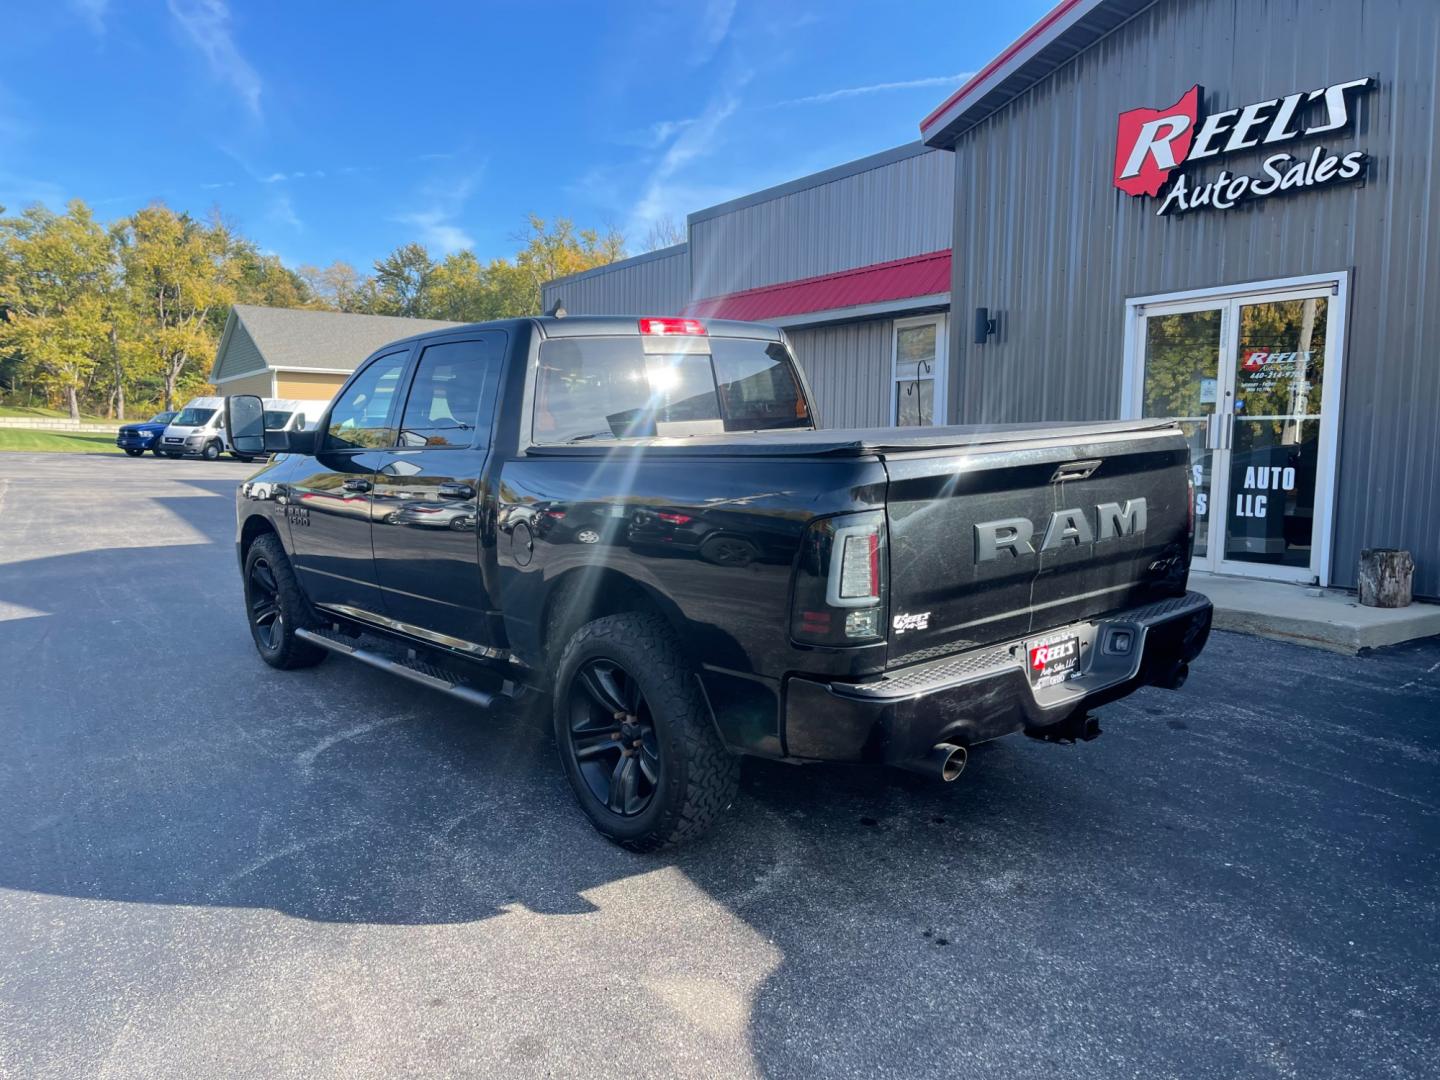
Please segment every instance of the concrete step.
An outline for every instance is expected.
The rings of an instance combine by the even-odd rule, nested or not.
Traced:
[[[1190,588],[1208,596],[1214,606],[1214,625],[1218,629],[1237,631],[1352,655],[1364,648],[1375,648],[1440,634],[1440,605],[1417,601],[1405,608],[1389,609],[1362,607],[1354,593],[1337,589],[1324,589],[1238,577],[1191,573]]]

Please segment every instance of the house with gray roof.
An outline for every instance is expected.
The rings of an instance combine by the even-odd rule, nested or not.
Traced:
[[[329,400],[358,365],[382,345],[402,338],[462,324],[443,321],[301,309],[287,309],[250,305],[234,305],[227,319],[209,379],[225,395],[250,393],[265,397],[317,400]]]

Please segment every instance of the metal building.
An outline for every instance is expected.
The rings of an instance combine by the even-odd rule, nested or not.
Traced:
[[[868,157],[688,215],[688,242],[547,283],[542,293],[546,310],[558,303],[574,314],[693,314],[758,320],[785,326],[814,389],[822,418],[828,427],[945,421],[953,155],[915,143]]]
[[[921,122],[922,141],[690,215],[687,244],[548,284],[544,297],[577,312],[716,314],[785,325],[813,383],[826,424],[991,423],[1159,415],[1180,418],[1193,438],[1199,570],[1353,588],[1362,548],[1404,547],[1416,555],[1415,593],[1440,598],[1440,89],[1440,3],[1435,0],[1064,0]]]
[[[924,141],[956,155],[951,404],[959,421],[999,422],[1157,415],[1182,417],[1192,436],[1200,503],[1196,566],[1218,572],[1353,587],[1363,547],[1403,547],[1415,553],[1417,594],[1440,596],[1440,95],[1440,2],[1419,0],[1066,0],[922,122]],[[974,333],[974,311],[982,306],[995,321],[994,336]]]

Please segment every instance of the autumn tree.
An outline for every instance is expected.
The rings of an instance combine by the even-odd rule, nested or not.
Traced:
[[[302,265],[296,269],[318,304],[328,309],[343,312],[358,312],[366,310],[367,305],[366,284],[354,267],[346,262],[337,260],[326,266]]]
[[[79,391],[88,384],[113,348],[112,301],[116,280],[111,239],[84,203],[76,200],[60,216],[40,206],[30,207],[18,217],[0,219],[0,245],[6,253],[0,267],[0,304],[5,308],[5,321],[0,326],[0,348],[16,357],[18,370],[47,391],[63,397],[72,420],[80,418]]]
[[[213,358],[217,334],[211,316],[222,314],[235,299],[236,266],[230,258],[231,233],[218,220],[206,224],[157,203],[140,211],[122,223],[118,232],[126,290],[137,317],[135,337],[159,372],[165,409],[172,409],[182,386],[194,380],[194,364]]]
[[[595,230],[577,230],[569,218],[557,218],[548,225],[544,219],[532,214],[528,220],[529,230],[516,238],[524,245],[516,255],[515,265],[521,272],[525,290],[517,299],[524,308],[514,314],[538,313],[541,309],[542,286],[547,281],[607,264],[625,256],[624,236],[613,228],[602,234]]]

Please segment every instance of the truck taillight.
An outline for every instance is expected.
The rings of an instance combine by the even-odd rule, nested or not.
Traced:
[[[841,556],[836,565],[832,566],[832,574],[837,575],[836,591],[840,604],[861,600],[873,603],[879,600],[879,528],[863,527],[851,530],[840,530],[844,538],[836,537],[841,547]]]
[[[707,328],[701,320],[686,318],[652,317],[650,318],[641,318],[638,323],[640,334],[652,336],[707,336]]]
[[[798,640],[816,644],[840,645],[869,643],[882,638],[885,588],[883,549],[885,538],[883,514],[875,511],[826,519],[813,523],[807,530],[795,582],[791,634]]]

